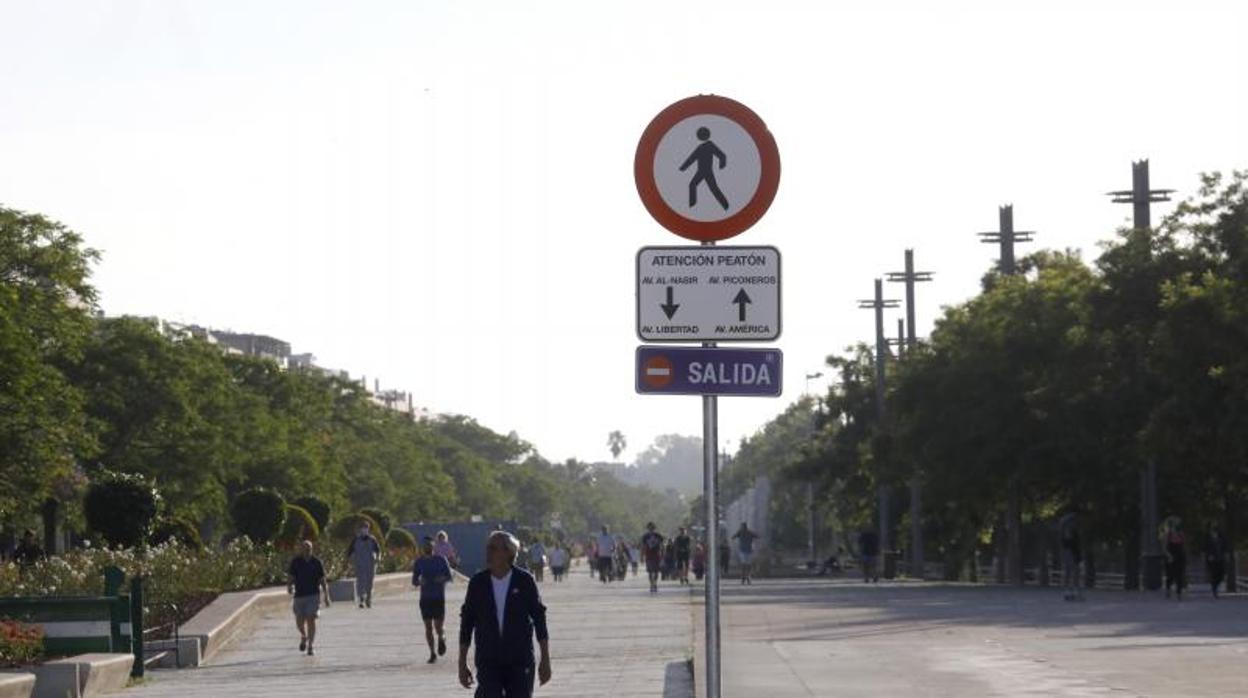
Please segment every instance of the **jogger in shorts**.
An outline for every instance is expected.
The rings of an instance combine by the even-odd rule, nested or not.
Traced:
[[[452,580],[452,572],[448,560],[434,552],[434,545],[431,539],[425,537],[422,548],[422,555],[414,562],[412,584],[420,587],[420,611],[430,652],[428,663],[435,663],[438,656],[446,654],[446,645],[444,631],[445,609],[445,585]]]
[[[322,595],[327,608],[330,604],[329,594],[323,563],[313,555],[313,544],[305,540],[301,545],[300,554],[291,561],[288,570],[288,593],[293,596],[292,608],[301,638],[299,650],[310,656],[314,654],[313,644],[316,636],[316,625]]]

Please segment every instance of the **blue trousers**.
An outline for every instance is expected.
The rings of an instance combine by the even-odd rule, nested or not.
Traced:
[[[535,669],[533,665],[523,666],[515,666],[492,664],[480,664],[476,666],[478,683],[474,698],[532,698],[535,681]]]

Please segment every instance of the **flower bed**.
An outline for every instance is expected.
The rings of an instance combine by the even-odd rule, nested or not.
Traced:
[[[243,538],[219,548],[192,550],[173,541],[148,548],[142,553],[133,549],[115,550],[92,548],[75,549],[61,556],[50,557],[23,571],[14,565],[0,565],[0,596],[59,596],[100,595],[103,590],[103,569],[114,565],[129,575],[145,574],[145,626],[153,628],[184,622],[223,592],[246,590],[285,583],[287,566],[293,553],[278,550],[270,545],[256,545]],[[328,576],[333,579],[345,574],[345,562],[341,554],[331,549],[321,552]]]
[[[43,631],[39,626],[20,622],[0,617],[0,667],[9,668],[29,665],[39,662],[42,658]]]

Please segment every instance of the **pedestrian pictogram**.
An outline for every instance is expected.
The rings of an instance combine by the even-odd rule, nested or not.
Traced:
[[[705,127],[699,127],[696,135],[701,144],[697,146],[681,166],[680,171],[685,171],[692,165],[696,164],[696,171],[689,185],[689,208],[697,207],[699,185],[705,182],[716,200],[725,210],[729,210],[729,203],[719,187],[714,172],[714,161],[718,161],[719,169],[724,169],[727,165],[726,155],[710,139],[711,131]]]
[[[641,373],[641,380],[648,388],[659,389],[671,384],[674,374],[672,362],[665,355],[655,355],[647,358],[644,362]]]
[[[751,227],[767,211],[777,191],[780,172],[779,156],[774,139],[762,120],[746,106],[723,97],[704,95],[678,101],[658,114],[643,132],[634,160],[635,182],[644,205],[653,217],[667,229],[683,237],[704,242],[728,239]]]

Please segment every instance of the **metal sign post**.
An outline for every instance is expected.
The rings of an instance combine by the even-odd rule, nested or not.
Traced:
[[[637,190],[647,211],[668,231],[703,244],[701,248],[642,248],[637,257],[637,334],[645,342],[702,342],[702,349],[641,347],[637,352],[636,383],[638,394],[702,395],[704,492],[706,520],[705,661],[705,697],[721,697],[720,586],[717,407],[719,395],[779,396],[781,381],[781,353],[773,350],[718,350],[716,341],[773,341],[780,335],[780,297],[779,252],[773,248],[726,248],[712,252],[716,241],[728,239],[748,229],[764,215],[775,197],[781,172],[776,142],[761,119],[745,105],[723,97],[702,95],[678,101],[661,111],[644,130],[633,161]]]
[[[720,566],[718,544],[719,535],[718,490],[718,396],[705,394],[702,398],[703,406],[703,445],[704,497],[707,525],[708,563],[704,596],[705,614],[706,674],[706,698],[721,698],[721,679],[720,662],[721,654],[720,631]],[[704,342],[702,347],[715,348],[716,342]],[[703,242],[704,247],[714,247],[714,241]]]
[[[721,693],[719,604],[720,600],[720,566],[718,546],[719,530],[717,479],[717,396],[708,395],[702,397],[703,423],[704,496],[707,522],[707,562],[705,596],[706,698],[719,698]],[[713,342],[706,346],[714,346]]]

